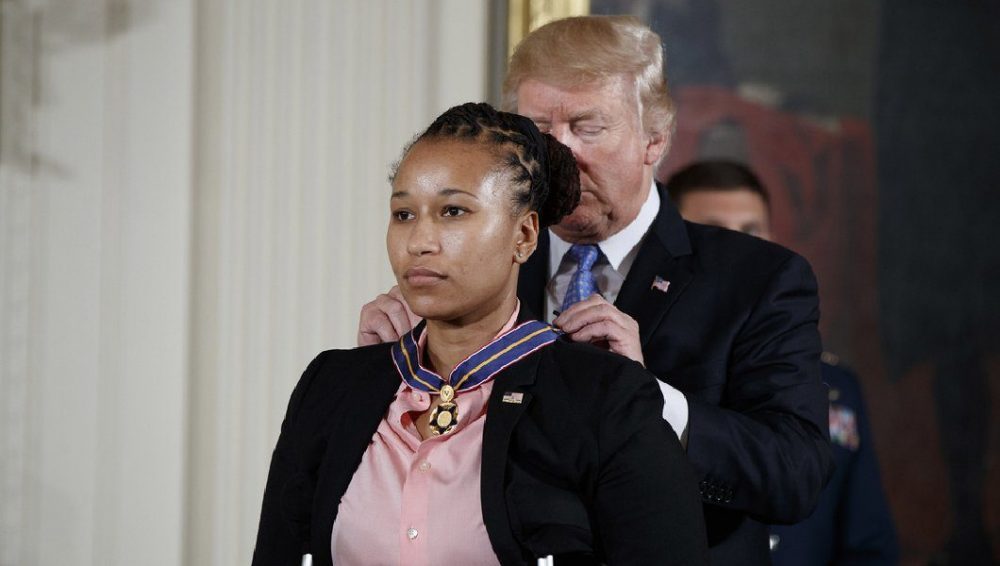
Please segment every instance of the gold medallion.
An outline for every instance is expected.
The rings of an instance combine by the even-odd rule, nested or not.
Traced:
[[[433,411],[430,417],[429,427],[434,435],[443,435],[453,430],[457,424],[458,418],[458,409],[456,403],[445,402],[441,402]]]
[[[453,419],[452,414],[448,411],[440,411],[436,418],[436,423],[438,427],[442,428],[446,428],[452,423]]]

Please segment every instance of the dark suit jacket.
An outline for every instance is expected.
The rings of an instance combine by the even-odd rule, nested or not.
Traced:
[[[869,423],[858,381],[851,372],[840,366],[822,363],[822,377],[830,388],[831,434],[836,467],[834,474],[824,490],[817,508],[808,519],[795,525],[772,527],[772,534],[778,537],[773,559],[775,566],[822,565],[832,564],[847,565],[889,566],[899,563],[899,552],[892,517],[883,491]]]
[[[637,364],[622,357],[562,339],[496,374],[483,433],[481,498],[484,520],[494,551],[503,565],[535,564],[534,557],[551,554],[573,558],[559,563],[588,564],[707,564],[707,547],[696,478],[673,432],[660,416],[663,399],[651,376]],[[390,343],[356,349],[323,352],[310,364],[293,392],[270,467],[253,561],[255,565],[297,564],[303,553],[311,552],[317,565],[331,564],[330,539],[338,505],[401,381],[390,357]],[[523,392],[523,401],[518,404],[501,400],[506,392]]]
[[[614,305],[638,321],[646,368],[685,394],[689,405],[687,453],[699,476],[713,564],[770,564],[766,523],[793,523],[811,513],[832,467],[827,420],[827,391],[819,376],[820,341],[817,326],[819,316],[816,280],[807,261],[789,250],[748,235],[683,221],[662,187],[660,211],[643,242]],[[542,234],[539,247],[521,272],[518,291],[523,305],[542,313],[548,278],[548,232]],[[651,286],[657,275],[670,283],[666,293]]]

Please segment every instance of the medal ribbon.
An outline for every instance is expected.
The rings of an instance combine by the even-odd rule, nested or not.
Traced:
[[[418,344],[419,337],[427,325],[423,321],[392,346],[392,354],[395,365],[403,380],[414,389],[430,392],[438,392],[445,385],[451,385],[458,392],[470,389],[486,381],[505,368],[533,352],[554,342],[560,335],[549,325],[539,321],[529,321],[519,325],[490,342],[458,364],[446,381],[438,374],[426,369],[421,362],[422,357]]]

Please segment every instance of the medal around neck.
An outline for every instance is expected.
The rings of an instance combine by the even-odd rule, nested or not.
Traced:
[[[430,415],[430,427],[433,435],[444,435],[454,430],[458,423],[460,415],[457,399],[459,393],[473,388],[490,379],[505,368],[541,348],[549,345],[557,339],[559,334],[552,326],[539,321],[527,321],[501,335],[472,354],[456,366],[447,380],[424,367],[418,341],[427,324],[423,321],[393,345],[391,352],[394,363],[403,380],[415,389],[440,395],[440,402]]]
[[[432,411],[430,419],[430,429],[434,435],[441,435],[452,431],[458,423],[458,408],[456,403],[452,402],[454,398],[454,388],[450,385],[443,385],[440,391],[440,404]]]

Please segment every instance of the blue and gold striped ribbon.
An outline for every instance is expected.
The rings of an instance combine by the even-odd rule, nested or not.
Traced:
[[[539,321],[527,321],[501,335],[472,354],[455,367],[447,381],[437,374],[423,367],[418,345],[420,335],[424,331],[426,322],[422,322],[393,345],[392,354],[395,365],[403,380],[415,389],[430,392],[438,392],[444,384],[449,384],[458,392],[472,388],[486,381],[505,368],[535,351],[554,342],[559,336],[558,332],[549,325]]]

